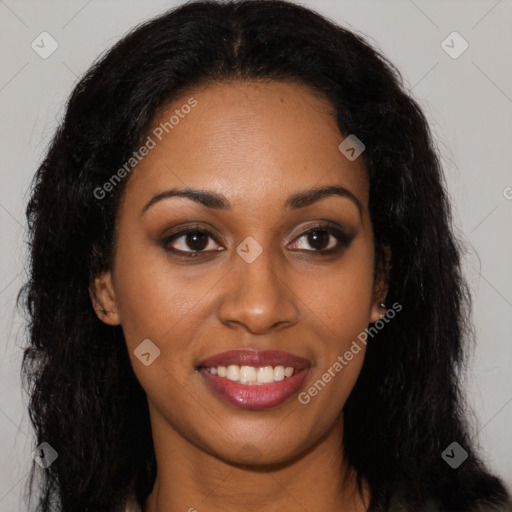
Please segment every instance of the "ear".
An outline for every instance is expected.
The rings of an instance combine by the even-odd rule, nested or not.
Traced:
[[[99,319],[106,324],[113,326],[120,324],[120,319],[113,285],[111,272],[109,271],[101,274],[94,278],[89,287],[89,292],[93,307]]]
[[[386,309],[378,306],[383,303],[385,304],[388,291],[390,268],[391,270],[391,252],[390,247],[386,245],[379,252],[376,270],[370,317],[370,322],[374,323],[381,319],[385,316]]]

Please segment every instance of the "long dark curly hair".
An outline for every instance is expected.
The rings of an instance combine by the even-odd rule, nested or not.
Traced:
[[[111,268],[114,254],[114,230],[119,201],[129,176],[101,201],[95,194],[145,140],[156,111],[189,88],[231,79],[285,81],[303,84],[327,98],[334,109],[341,134],[357,134],[367,147],[362,155],[370,181],[370,208],[378,261],[382,261],[385,245],[391,248],[388,301],[402,304],[402,312],[369,342],[361,374],[344,408],[344,450],[361,483],[366,478],[372,491],[371,511],[395,510],[399,502],[408,510],[420,510],[430,499],[446,511],[495,510],[509,502],[503,482],[489,473],[476,454],[459,379],[467,363],[465,341],[471,338],[468,289],[460,270],[462,248],[454,233],[442,170],[424,114],[405,88],[398,69],[361,37],[307,8],[282,0],[196,1],[181,5],[135,28],[95,63],[72,90],[63,119],[34,178],[26,212],[29,229],[30,261],[29,278],[17,297],[28,317],[28,340],[21,369],[30,398],[29,411],[38,443],[47,442],[58,452],[58,459],[43,472],[37,504],[39,512],[108,512],[124,510],[127,497],[133,494],[141,505],[152,489],[156,468],[146,396],[134,374],[120,326],[112,327],[100,322],[92,307],[88,288],[94,276]],[[452,469],[440,455],[454,441],[466,450],[469,458],[457,469]],[[39,467],[34,462],[27,488],[33,498],[33,480]]]

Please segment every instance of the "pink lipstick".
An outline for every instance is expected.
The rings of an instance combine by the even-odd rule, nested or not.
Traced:
[[[289,353],[276,350],[263,351],[245,350],[233,350],[215,355],[200,362],[197,368],[207,384],[216,395],[234,405],[241,408],[255,410],[261,410],[277,406],[285,402],[298,391],[307,376],[311,364],[309,360]]]

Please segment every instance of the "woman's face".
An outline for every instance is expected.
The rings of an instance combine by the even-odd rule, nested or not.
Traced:
[[[113,271],[96,278],[93,294],[95,305],[109,311],[101,320],[111,324],[121,323],[134,370],[148,397],[153,435],[177,439],[225,460],[243,463],[249,451],[257,463],[274,463],[290,459],[309,448],[339,423],[342,408],[360,372],[366,346],[358,341],[359,351],[349,360],[345,355],[368,323],[380,319],[378,304],[383,298],[384,285],[374,284],[374,242],[368,208],[369,186],[362,158],[349,159],[337,148],[344,138],[326,104],[303,85],[276,82],[263,84],[234,82],[212,85],[184,96],[157,114],[150,136],[155,144],[131,173],[118,213],[117,243]],[[166,193],[171,191],[202,191],[193,198]],[[294,368],[292,377],[285,376],[287,367]],[[313,193],[331,186],[331,193]],[[221,366],[229,367],[225,378]]]

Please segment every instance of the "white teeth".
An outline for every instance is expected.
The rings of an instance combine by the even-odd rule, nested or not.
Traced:
[[[285,370],[284,366],[276,366],[274,369],[274,380],[276,381],[280,381],[284,380],[285,376]]]
[[[240,367],[237,365],[229,365],[227,368],[226,376],[229,380],[234,381],[238,381],[240,376]]]
[[[224,366],[206,368],[211,374],[244,384],[250,385],[265,384],[281,381],[294,375],[294,368],[280,365],[274,367],[270,366],[258,367],[230,365],[226,367]]]
[[[247,366],[244,366],[240,367],[240,383],[244,384],[248,382],[251,382],[256,380],[256,369],[253,367]],[[214,369],[213,367],[212,370]]]
[[[272,367],[271,366],[267,366],[265,367],[259,367],[258,369],[257,378],[257,382],[264,383],[269,383],[274,381],[274,371]]]

